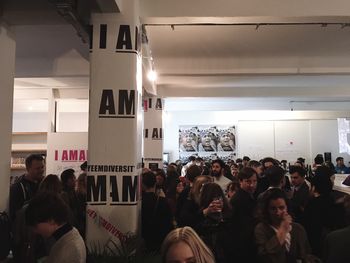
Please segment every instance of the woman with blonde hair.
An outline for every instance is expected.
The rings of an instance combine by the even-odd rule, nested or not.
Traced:
[[[165,239],[162,245],[162,250],[161,248],[162,256],[162,263],[177,262],[185,262],[208,263],[215,263],[214,256],[210,250],[199,237],[193,229],[189,227],[184,227],[182,228],[178,228],[170,232]]]

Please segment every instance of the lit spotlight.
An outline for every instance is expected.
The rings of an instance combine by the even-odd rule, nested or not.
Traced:
[[[157,73],[155,71],[151,70],[150,70],[147,75],[148,79],[153,82],[156,81],[157,77]]]

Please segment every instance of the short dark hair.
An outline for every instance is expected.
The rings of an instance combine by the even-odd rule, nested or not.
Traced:
[[[300,157],[296,160],[299,162],[303,164],[304,162],[305,164],[305,158],[301,157]]]
[[[285,173],[285,172],[282,167],[277,166],[273,166],[269,168],[268,168],[265,173],[271,187],[272,186],[278,186],[282,181],[284,177]]]
[[[39,161],[44,161],[44,157],[42,155],[38,154],[32,154],[28,156],[27,156],[25,160],[25,163],[26,169],[30,168],[34,160]]]
[[[261,162],[264,167],[266,162],[270,162],[274,164],[272,165],[277,165],[276,159],[275,159],[271,157],[265,157]]]
[[[61,179],[62,183],[64,186],[67,185],[68,180],[73,178],[75,177],[75,173],[74,169],[68,169],[64,170],[61,174]]]
[[[323,164],[324,163],[324,159],[322,155],[320,154],[318,154],[315,158],[314,160],[315,164]]]
[[[314,186],[316,192],[320,194],[320,195],[327,196],[331,193],[333,186],[332,182],[329,175],[324,173],[318,173],[318,175],[315,171],[315,175],[311,180],[311,185]],[[327,168],[330,170],[328,167],[324,167]]]
[[[325,176],[329,177],[329,178],[335,174],[334,169],[333,171],[330,167],[326,166],[319,166],[321,167],[317,167],[317,169],[315,171],[315,176]]]
[[[31,199],[25,213],[26,224],[30,226],[35,226],[40,223],[48,222],[48,221],[52,220],[59,225],[68,222],[69,209],[66,203],[62,200],[60,196],[54,193],[50,192],[40,192]]]
[[[190,182],[194,182],[194,179],[198,176],[202,174],[202,169],[198,166],[194,164],[192,165],[191,166],[187,168],[186,173],[186,177]]]
[[[151,171],[149,171],[142,174],[142,184],[147,188],[151,188],[155,186],[156,182],[156,175]]]
[[[224,169],[225,165],[224,161],[218,158],[218,159],[213,160],[211,164],[212,166],[214,163],[218,163],[222,169],[223,167]]]
[[[336,159],[336,163],[337,162],[341,160],[345,160],[344,159],[343,157],[337,157]]]
[[[298,173],[301,177],[305,177],[306,173],[306,170],[302,167],[294,165],[292,166],[290,166],[289,169],[289,173],[291,174]]]
[[[243,168],[239,171],[238,176],[237,176],[240,181],[245,180],[243,179],[248,179],[254,175],[256,175],[256,173],[254,169],[250,167],[245,167]]]
[[[248,167],[256,168],[257,167],[261,166],[263,165],[259,162],[255,160],[250,160],[248,163]]]
[[[244,156],[242,160],[244,161],[248,161],[249,163],[250,159],[248,156]]]
[[[196,157],[197,156],[190,156],[189,158],[188,156],[189,163],[191,161],[195,161]]]

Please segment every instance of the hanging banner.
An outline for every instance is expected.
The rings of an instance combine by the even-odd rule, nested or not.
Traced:
[[[140,49],[140,33],[138,9],[138,0],[124,0],[122,4],[123,8],[122,13],[114,14],[92,14],[92,36],[90,45],[91,85],[89,105],[89,147],[87,175],[87,247],[96,246],[104,247],[111,239],[119,243],[128,232],[136,233],[138,231],[140,208],[139,202],[140,190],[141,155],[142,135],[142,100],[141,96],[142,88],[142,59]]]
[[[163,102],[162,98],[152,97],[145,97],[143,100],[144,122],[144,144],[143,155],[144,167],[154,170],[159,168],[162,169],[163,165],[163,131],[162,124]]]
[[[47,140],[47,147],[46,170],[46,174],[56,174],[59,176],[64,170],[69,169],[74,169],[77,176],[81,171],[80,166],[83,162],[87,161],[88,137],[88,133],[84,132],[63,132],[61,133],[48,133]]]

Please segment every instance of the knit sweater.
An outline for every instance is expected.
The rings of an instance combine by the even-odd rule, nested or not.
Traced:
[[[74,228],[65,234],[59,239],[55,243],[52,247],[49,255],[45,263],[86,263],[86,250],[84,242],[82,238],[76,228]]]

